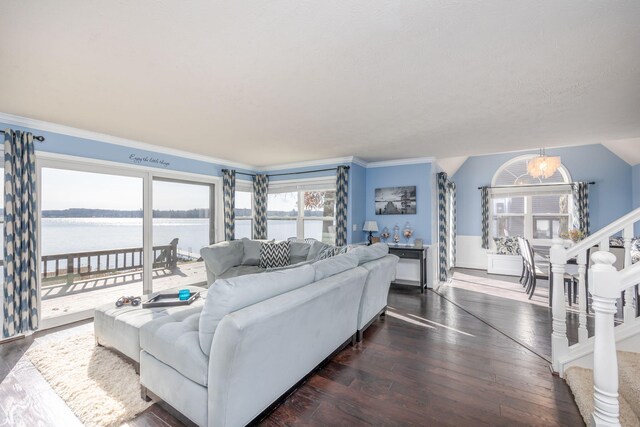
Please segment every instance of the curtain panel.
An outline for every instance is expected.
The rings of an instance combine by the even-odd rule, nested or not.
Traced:
[[[3,337],[9,337],[38,329],[38,301],[37,278],[36,239],[37,208],[36,201],[36,174],[33,135],[27,132],[13,131],[7,129],[5,133],[4,146],[5,155],[4,170],[4,186],[5,190],[4,209],[4,249],[3,318]]]
[[[455,266],[456,252],[456,218],[457,212],[456,189],[455,184],[449,180],[446,173],[442,172],[437,174],[438,202],[439,235],[438,244],[439,270],[439,280],[443,282],[449,280],[451,273],[451,269]]]
[[[489,190],[487,186],[481,187],[481,200],[482,222],[482,248],[489,249]]]
[[[349,168],[348,166],[338,166],[336,176],[336,240],[335,242],[336,246],[344,246],[347,242],[347,224],[348,202],[348,190]]]
[[[254,200],[253,227],[253,239],[267,239],[267,211],[268,189],[268,176],[264,174],[258,174],[253,177],[253,196]]]
[[[590,233],[589,201],[589,184],[586,182],[576,182],[572,188],[572,193],[574,205],[573,228],[582,232],[587,237]]]
[[[235,170],[226,170],[226,169],[222,171],[223,173],[223,196],[224,218],[224,224],[225,240],[227,241],[234,240],[235,236],[235,198],[236,176]]]

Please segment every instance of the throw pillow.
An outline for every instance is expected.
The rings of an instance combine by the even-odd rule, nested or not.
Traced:
[[[244,249],[244,253],[242,261],[242,265],[246,265],[255,266],[259,265],[260,257],[260,253],[263,242],[256,240],[252,240],[247,238],[243,238],[242,241]]]
[[[612,247],[624,247],[624,241],[623,237],[610,237],[609,242],[609,246]]]
[[[260,252],[260,262],[259,266],[262,268],[270,268],[287,266],[289,264],[290,252],[290,241],[284,241],[282,242],[266,242],[262,244]]]
[[[516,237],[499,237],[494,239],[496,246],[496,254],[513,255],[520,255],[520,250],[518,242]]]
[[[298,241],[290,241],[290,257],[289,264],[296,264],[307,261],[307,259],[311,245],[307,243]]]

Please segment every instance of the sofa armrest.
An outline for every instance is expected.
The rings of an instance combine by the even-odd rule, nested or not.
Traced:
[[[205,264],[207,270],[208,284],[210,285],[222,274],[232,267],[242,264],[244,252],[242,241],[231,241],[229,242],[222,242],[202,248],[200,252]]]

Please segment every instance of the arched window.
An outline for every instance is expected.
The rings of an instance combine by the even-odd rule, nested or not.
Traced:
[[[495,173],[492,182],[492,189],[490,193],[491,225],[491,233],[494,238],[522,236],[540,245],[550,244],[552,239],[568,231],[573,209],[571,193],[571,177],[569,172],[563,164],[550,178],[533,178],[527,172],[527,162],[536,155],[527,155],[514,158],[504,163]]]
[[[492,186],[517,186],[530,185],[571,183],[571,177],[568,170],[562,164],[558,169],[550,178],[535,178],[529,175],[527,171],[527,163],[538,155],[523,155],[510,160],[503,164],[495,173],[492,182]]]

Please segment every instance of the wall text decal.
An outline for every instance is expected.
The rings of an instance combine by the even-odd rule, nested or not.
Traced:
[[[167,168],[170,164],[170,163],[162,159],[154,157],[132,153],[129,157],[130,161],[131,161],[135,164],[139,165],[146,164],[157,167],[162,167]]]

